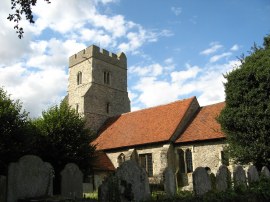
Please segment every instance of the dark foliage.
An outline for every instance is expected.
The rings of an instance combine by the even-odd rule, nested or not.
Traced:
[[[222,111],[218,119],[221,125],[222,129],[226,133],[228,144],[228,150],[231,156],[236,162],[245,163],[253,163],[259,168],[265,165],[270,165],[270,137],[269,133],[270,129],[270,34],[264,40],[264,47],[257,47],[255,44],[252,49],[249,56],[243,58],[240,67],[225,75],[227,82],[224,84],[226,96],[226,106]]]
[[[37,1],[38,0],[11,0],[11,9],[14,10],[15,10],[15,12],[8,15],[7,19],[14,22],[15,24],[14,28],[20,39],[23,37],[23,32],[24,34],[23,28],[19,26],[19,22],[20,22],[23,16],[25,16],[26,20],[30,22],[28,23],[34,23],[34,17],[32,13],[32,7],[36,5]],[[50,4],[50,0],[43,0],[45,1]]]
[[[8,94],[0,87],[0,173],[5,173],[6,171],[7,165],[11,162],[18,160],[22,156],[26,154],[30,154],[34,152],[34,144],[35,140],[34,129],[30,121],[29,120],[28,115],[24,110],[23,112],[21,104],[18,100],[16,101],[12,100]]]

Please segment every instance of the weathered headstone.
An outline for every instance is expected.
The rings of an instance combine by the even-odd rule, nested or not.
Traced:
[[[164,172],[163,174],[164,178],[164,189],[165,193],[169,196],[171,196],[175,195],[176,191],[176,183],[175,176],[172,170],[173,169],[171,169],[167,167]]]
[[[7,186],[6,183],[7,185],[6,181],[6,179],[7,181],[6,176],[4,176],[0,175],[0,202],[6,202],[6,189],[7,191],[6,186]]]
[[[137,163],[139,163],[139,157],[136,149],[130,149],[126,154],[126,160],[132,160],[136,162]]]
[[[210,178],[205,168],[201,167],[197,167],[193,173],[193,188],[196,195],[202,195],[206,193],[212,189],[211,184]]]
[[[15,202],[20,199],[45,196],[46,195],[52,195],[53,187],[53,174],[54,172],[52,166],[48,163],[42,161],[39,157],[32,155],[28,155],[21,157],[17,163],[11,163],[8,168],[8,187],[7,202]]]
[[[246,187],[246,177],[245,172],[242,166],[238,165],[239,166],[236,166],[233,172],[233,178],[235,187],[240,186],[240,185]]]
[[[62,171],[61,174],[61,195],[66,197],[81,198],[83,197],[83,175],[79,168],[76,164],[72,163],[68,163]]]
[[[137,202],[149,199],[150,197],[150,193],[148,177],[144,169],[140,167],[135,161],[128,160],[123,163],[116,171],[113,175],[109,176],[102,184],[99,188],[98,197],[99,197],[99,201],[104,202],[114,202],[112,201],[123,202],[133,201]]]
[[[252,165],[248,167],[247,173],[248,179],[248,183],[250,184],[259,180],[259,175],[257,170],[255,166],[253,165]]]
[[[269,179],[270,177],[270,173],[267,167],[265,166],[263,166],[261,171],[261,175],[264,177]]]
[[[224,191],[228,189],[230,185],[231,174],[229,170],[226,165],[221,165],[218,170],[216,176],[216,189],[219,191]]]

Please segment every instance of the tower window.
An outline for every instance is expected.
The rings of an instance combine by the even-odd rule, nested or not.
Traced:
[[[106,71],[104,71],[103,74],[104,80],[104,84],[110,85],[110,72]]]
[[[125,161],[125,156],[122,152],[118,157],[118,166],[121,166]]]
[[[106,112],[109,113],[110,113],[111,107],[110,103],[107,103],[106,106]]]
[[[76,104],[76,113],[80,112],[79,111],[79,104]]]
[[[77,75],[77,85],[83,84],[82,83],[82,72],[78,72]]]

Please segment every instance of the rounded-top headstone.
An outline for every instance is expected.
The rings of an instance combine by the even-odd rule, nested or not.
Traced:
[[[206,193],[212,189],[210,178],[208,174],[206,169],[202,167],[197,167],[193,173],[192,175],[193,177],[193,185],[194,191],[196,195],[202,195]]]

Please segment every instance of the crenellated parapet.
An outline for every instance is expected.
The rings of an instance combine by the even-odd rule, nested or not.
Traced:
[[[122,68],[127,69],[127,59],[124,53],[122,52],[117,54],[113,53],[110,52],[104,49],[100,49],[100,47],[93,45],[69,57],[69,66],[70,68],[77,64],[82,62],[93,57],[93,58],[101,60],[108,63],[113,64]]]

